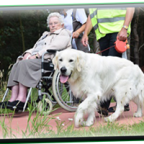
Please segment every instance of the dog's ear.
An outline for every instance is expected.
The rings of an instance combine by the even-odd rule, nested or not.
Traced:
[[[52,62],[54,65],[54,70],[58,69],[58,58],[59,52],[56,52],[56,54],[52,60]]]
[[[81,56],[78,56],[77,59],[76,63],[76,67],[79,72],[81,71],[84,65],[84,61]]]

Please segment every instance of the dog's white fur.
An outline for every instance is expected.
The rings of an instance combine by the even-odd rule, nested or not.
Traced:
[[[106,57],[95,54],[90,54],[80,51],[72,49],[67,49],[57,53],[53,60],[54,65],[55,69],[59,69],[60,73],[62,67],[65,67],[66,69],[65,75],[70,76],[68,80],[71,89],[75,97],[79,97],[85,99],[78,107],[75,116],[75,126],[77,127],[81,125],[89,126],[93,124],[95,120],[95,112],[97,109],[100,102],[106,100],[111,96],[115,96],[117,103],[116,111],[110,116],[105,118],[105,121],[109,121],[112,122],[118,118],[120,114],[124,111],[124,105],[128,103],[132,99],[137,105],[137,110],[134,114],[135,117],[142,117],[142,108],[144,100],[144,76],[142,72],[138,66],[133,64],[131,61],[121,58],[108,56]],[[88,117],[85,123],[83,118],[85,114],[88,114]]]

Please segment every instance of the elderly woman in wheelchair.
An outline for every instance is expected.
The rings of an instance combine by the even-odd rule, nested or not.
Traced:
[[[63,20],[60,14],[55,12],[50,14],[47,19],[47,23],[49,27],[50,31],[51,32],[44,32],[34,46],[34,47],[24,52],[22,60],[17,60],[17,62],[13,65],[9,78],[7,86],[11,91],[11,98],[7,101],[1,102],[0,104],[1,108],[6,108],[14,110],[15,106],[17,110],[22,110],[25,104],[27,93],[28,88],[32,87],[35,88],[41,78],[41,58],[44,53],[48,50],[59,50],[72,47],[71,46],[71,38],[70,33],[68,30],[64,29],[64,25]],[[49,59],[53,58],[54,54],[50,55],[48,53],[44,55],[44,59]]]

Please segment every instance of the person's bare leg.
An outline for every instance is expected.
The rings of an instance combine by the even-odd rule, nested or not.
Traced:
[[[26,87],[23,85],[19,83],[19,91],[18,96],[16,100],[18,100],[22,102],[25,102],[26,100],[27,91],[27,87]]]
[[[16,85],[12,87],[11,97],[9,101],[11,102],[16,100],[18,96],[19,90],[19,85]]]

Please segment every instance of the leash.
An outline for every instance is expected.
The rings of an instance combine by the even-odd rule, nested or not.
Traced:
[[[97,54],[101,53],[115,46],[114,44],[113,46],[111,46],[101,51],[96,53]]]
[[[111,46],[95,54],[103,53],[102,52],[107,50],[113,47],[115,48],[117,52],[122,53],[126,51],[126,50],[130,48],[130,47],[128,43],[127,39],[124,41],[120,41],[117,37],[117,39],[114,44],[114,45]]]

